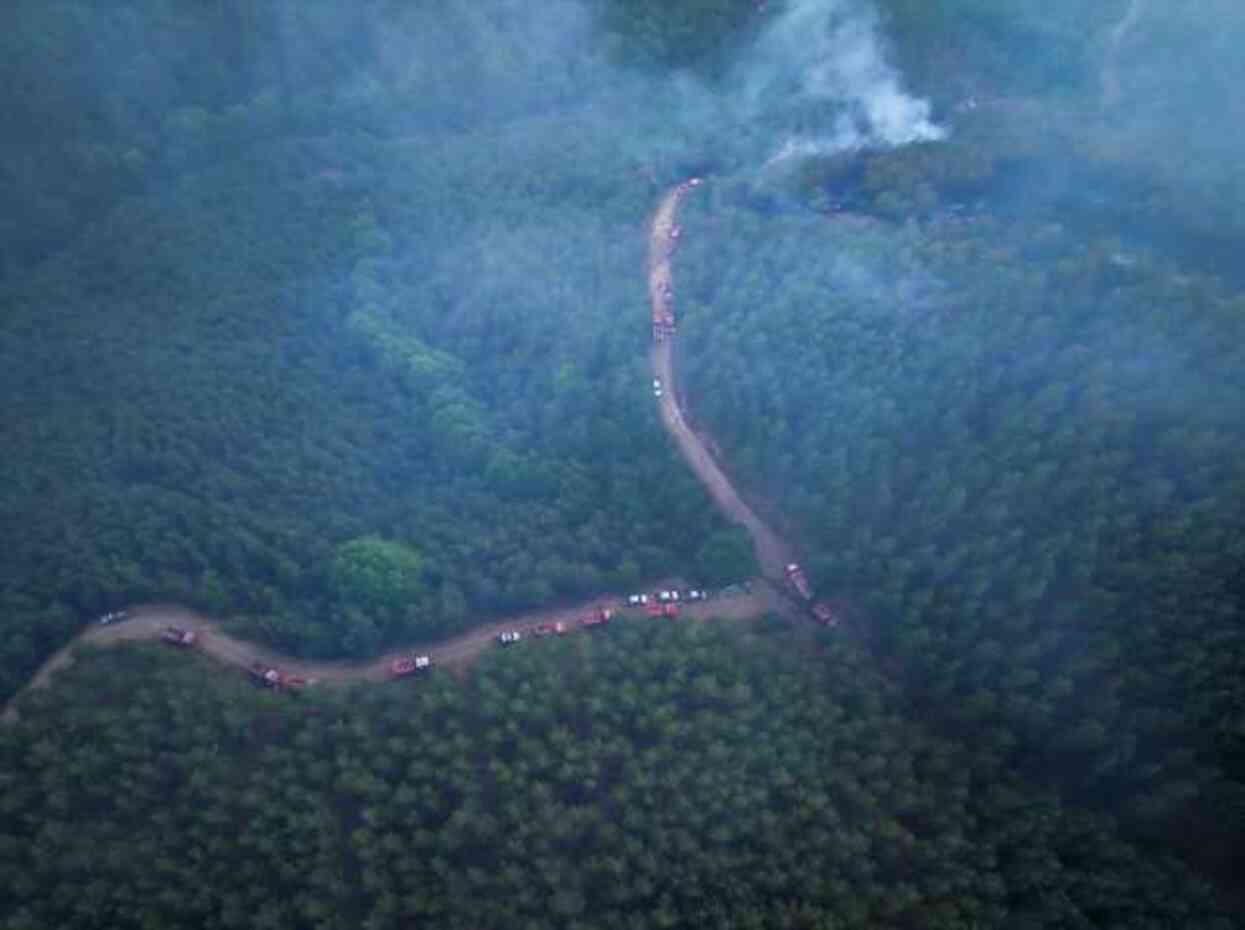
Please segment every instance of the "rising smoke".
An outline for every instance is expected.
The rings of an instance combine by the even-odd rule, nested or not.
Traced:
[[[771,165],[797,158],[871,147],[889,147],[944,138],[945,130],[932,121],[928,102],[905,93],[899,74],[887,60],[879,35],[877,12],[855,0],[793,0],[765,31],[739,67],[739,104],[746,118],[765,120],[779,117],[796,126],[766,164]]]

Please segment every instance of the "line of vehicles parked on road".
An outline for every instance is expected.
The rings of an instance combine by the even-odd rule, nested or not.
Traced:
[[[675,589],[664,589],[651,593],[639,593],[628,595],[624,601],[626,607],[643,609],[647,615],[655,617],[662,616],[673,617],[678,616],[680,603],[706,601],[709,593],[702,589],[691,589],[682,592]],[[551,635],[562,635],[574,628],[594,627],[607,623],[614,615],[610,608],[600,608],[588,616],[580,618],[572,623],[556,622],[536,625],[525,631],[517,629],[504,631],[497,635],[496,641],[503,646],[510,646],[522,641],[526,634],[539,638]]]
[[[806,602],[815,619],[824,626],[831,628],[838,626],[840,619],[834,608],[825,602],[815,601],[811,587],[799,563],[788,563],[784,568],[784,575],[789,585],[802,601]]]
[[[511,646],[530,636],[536,638],[564,635],[574,629],[591,628],[607,624],[615,615],[611,608],[602,607],[572,621],[554,621],[520,629],[505,630],[497,634],[496,641],[503,646]],[[652,593],[633,593],[623,601],[628,608],[640,608],[651,617],[678,617],[681,604],[707,601],[710,593],[703,589],[663,589]],[[796,562],[784,566],[784,576],[793,593],[807,605],[813,616],[821,625],[833,628],[839,624],[841,618],[828,603],[814,601],[812,590],[802,569]],[[276,690],[294,690],[309,684],[315,684],[315,680],[289,674],[276,667],[254,661],[247,669],[248,673],[259,686]],[[388,678],[395,679],[408,677],[430,670],[434,664],[427,654],[413,654],[394,658],[387,667]],[[182,649],[194,648],[199,641],[196,631],[170,625],[161,630],[160,637],[163,642]],[[107,613],[98,619],[97,624],[106,625],[127,620],[128,613],[123,610]]]
[[[594,610],[588,614],[571,622],[557,621],[539,624],[523,630],[518,629],[503,631],[496,636],[496,640],[500,645],[507,646],[513,645],[523,640],[526,634],[539,638],[555,635],[563,635],[573,629],[598,627],[607,623],[614,617],[614,611],[610,608],[602,607]]]

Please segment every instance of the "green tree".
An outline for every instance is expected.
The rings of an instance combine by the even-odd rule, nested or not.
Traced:
[[[751,540],[746,530],[737,527],[714,533],[699,549],[696,559],[697,570],[707,584],[719,586],[753,577],[758,569]]]
[[[424,592],[423,575],[423,558],[415,549],[405,544],[375,536],[366,536],[350,540],[338,546],[331,567],[332,584],[336,595],[343,603],[387,617],[401,611],[408,604],[419,599]]]

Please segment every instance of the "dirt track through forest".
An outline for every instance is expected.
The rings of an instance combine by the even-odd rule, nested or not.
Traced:
[[[744,527],[752,538],[757,559],[764,577],[781,585],[785,565],[793,561],[791,548],[745,503],[701,439],[688,425],[680,407],[674,371],[674,338],[668,338],[653,343],[650,357],[654,375],[665,386],[659,404],[663,425],[674,440],[684,459],[729,520]],[[681,186],[673,189],[664,196],[650,226],[649,261],[649,293],[655,317],[666,293],[674,290],[671,260],[676,243],[677,209],[689,188]]]
[[[22,690],[9,701],[0,718],[7,722],[17,718],[17,700],[30,690],[48,686],[57,672],[73,664],[75,650],[82,645],[96,646],[158,639],[167,626],[196,631],[196,650],[243,669],[257,662],[276,667],[288,675],[302,677],[310,683],[337,681],[384,681],[390,678],[389,667],[394,659],[419,653],[429,655],[434,665],[461,671],[490,646],[503,630],[530,631],[538,625],[563,622],[575,633],[575,622],[603,608],[622,610],[622,597],[606,596],[571,607],[535,611],[497,621],[435,645],[398,650],[365,662],[316,662],[299,660],[223,634],[219,622],[184,606],[164,604],[141,605],[130,609],[126,621],[104,626],[92,625],[47,660]],[[752,538],[763,578],[755,581],[746,593],[681,606],[681,616],[695,618],[747,619],[768,612],[791,614],[791,602],[780,593],[784,565],[792,560],[790,547],[746,505],[700,437],[688,425],[677,400],[672,337],[653,344],[650,358],[654,374],[666,387],[658,403],[662,421],[683,457],[728,519],[744,527]],[[648,278],[653,313],[674,289],[671,259],[677,238],[677,212],[682,198],[692,189],[686,182],[665,193],[650,223]],[[676,581],[665,581],[656,587],[675,587]]]

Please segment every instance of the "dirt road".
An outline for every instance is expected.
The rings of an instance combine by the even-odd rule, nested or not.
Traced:
[[[528,631],[541,624],[560,622],[570,625],[604,607],[617,611],[622,607],[621,598],[607,596],[568,608],[542,610],[505,619],[435,645],[396,651],[362,663],[301,661],[223,634],[217,621],[179,605],[153,604],[131,608],[127,621],[107,626],[91,626],[45,662],[24,689],[9,702],[0,717],[7,722],[17,718],[16,702],[29,690],[47,686],[57,672],[72,664],[76,648],[85,644],[99,646],[130,641],[158,639],[167,625],[197,632],[197,650],[243,669],[258,661],[313,683],[358,680],[380,682],[388,679],[392,660],[416,652],[429,655],[435,665],[461,671],[483,652],[502,630]],[[681,615],[695,619],[743,619],[769,612],[791,615],[793,605],[781,594],[784,565],[791,560],[791,549],[744,502],[700,438],[689,428],[679,404],[675,385],[672,337],[655,343],[650,356],[654,374],[667,387],[659,401],[662,421],[688,464],[727,517],[748,530],[765,579],[757,579],[747,594],[683,606]],[[680,202],[699,182],[679,184],[663,197],[650,225],[649,292],[654,314],[672,307],[673,285],[671,258],[677,238],[677,213]],[[665,580],[656,587],[683,587],[674,580]]]
[[[665,387],[658,403],[663,424],[675,442],[682,456],[728,519],[744,527],[752,538],[757,560],[765,577],[777,584],[782,584],[784,566],[793,560],[792,550],[743,500],[705,445],[687,423],[679,403],[674,374],[673,337],[654,343],[650,356],[654,375]],[[649,262],[649,292],[655,318],[667,304],[673,291],[672,255],[677,241],[673,234],[677,226],[677,209],[690,188],[680,185],[667,193],[661,202],[650,225]]]
[[[1101,74],[1101,105],[1104,110],[1117,105],[1122,95],[1118,71],[1118,59],[1120,49],[1129,32],[1133,29],[1144,11],[1145,0],[1131,0],[1123,16],[1110,31],[1106,55]]]
[[[434,665],[460,671],[493,645],[497,635],[504,630],[532,631],[537,625],[564,622],[573,636],[577,621],[605,607],[619,612],[615,622],[629,622],[633,615],[623,610],[620,598],[604,597],[571,607],[530,612],[504,619],[434,645],[397,650],[364,662],[315,662],[299,660],[223,634],[217,621],[186,607],[168,604],[150,604],[129,609],[127,620],[105,626],[93,625],[48,659],[22,690],[6,706],[0,719],[7,722],[17,719],[17,702],[28,691],[51,684],[56,673],[73,664],[75,651],[83,645],[104,646],[126,642],[157,640],[167,625],[197,632],[196,650],[243,669],[258,661],[278,668],[286,674],[305,678],[309,683],[355,681],[383,682],[390,679],[389,666],[394,659],[419,653],[430,656]],[[681,617],[703,620],[708,618],[745,619],[771,612],[788,613],[791,606],[770,586],[760,581],[747,593],[681,606]],[[673,588],[677,582],[669,580],[659,583]],[[670,622],[645,618],[635,622]]]

